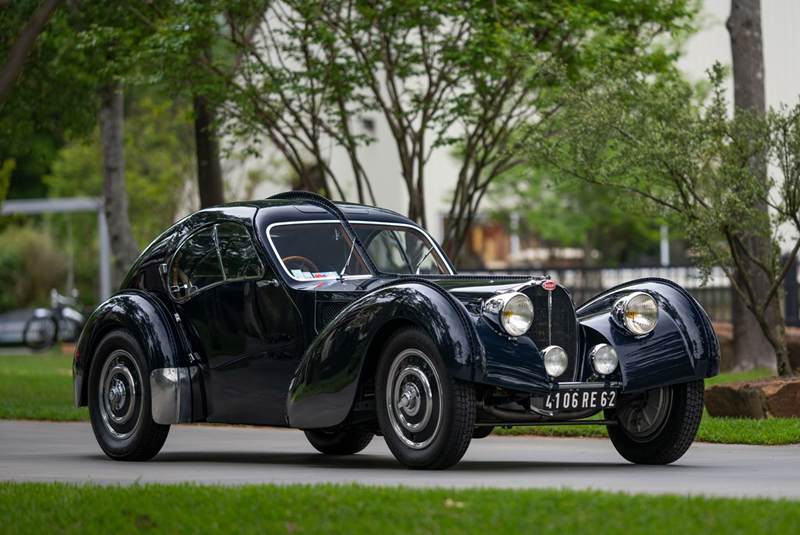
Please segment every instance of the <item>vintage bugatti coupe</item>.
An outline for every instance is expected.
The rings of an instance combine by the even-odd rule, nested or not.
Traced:
[[[314,193],[290,192],[261,201],[228,204],[195,212],[156,238],[131,268],[119,292],[97,308],[83,329],[74,358],[75,405],[89,406],[93,430],[103,451],[114,460],[146,460],[159,453],[172,423],[216,422],[300,428],[319,452],[344,456],[363,450],[375,435],[383,436],[396,459],[410,468],[443,469],[460,461],[472,439],[485,437],[496,426],[572,424],[605,425],[620,455],[635,463],[666,464],[680,458],[693,442],[703,411],[703,379],[718,374],[719,348],[710,321],[698,303],[681,288],[668,280],[642,279],[610,289],[576,309],[567,290],[547,277],[459,276],[437,242],[409,219],[385,209],[330,201]]]

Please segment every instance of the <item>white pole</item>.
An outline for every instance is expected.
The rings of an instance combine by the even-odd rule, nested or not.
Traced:
[[[669,239],[668,236],[668,228],[665,224],[660,227],[660,263],[662,267],[666,267],[670,265]]]

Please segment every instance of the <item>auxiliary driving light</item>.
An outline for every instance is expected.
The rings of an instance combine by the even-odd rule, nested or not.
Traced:
[[[589,355],[593,368],[598,374],[603,376],[611,374],[617,369],[618,363],[618,356],[614,348],[607,344],[598,344],[592,348]]]
[[[546,371],[551,377],[555,378],[561,375],[566,371],[568,364],[568,357],[564,349],[558,346],[548,346],[543,351],[543,358]]]

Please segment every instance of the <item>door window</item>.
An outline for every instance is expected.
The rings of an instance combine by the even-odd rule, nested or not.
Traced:
[[[264,270],[263,266],[247,231],[245,227],[237,223],[227,222],[216,225],[217,239],[224,276],[226,281],[257,278],[262,278]]]
[[[207,287],[224,281],[219,258],[215,244],[214,227],[207,227],[197,232],[187,239],[175,254],[169,274],[169,285],[172,296],[176,299],[183,299],[191,296]]]

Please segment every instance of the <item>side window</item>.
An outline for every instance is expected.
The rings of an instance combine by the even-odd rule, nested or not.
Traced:
[[[245,227],[238,223],[228,222],[216,225],[217,239],[225,280],[231,280],[257,278],[263,277],[264,268]]]
[[[174,256],[169,274],[168,284],[173,297],[177,299],[182,299],[198,292],[205,287],[224,281],[215,244],[213,227],[207,227],[195,233],[183,244]]]

